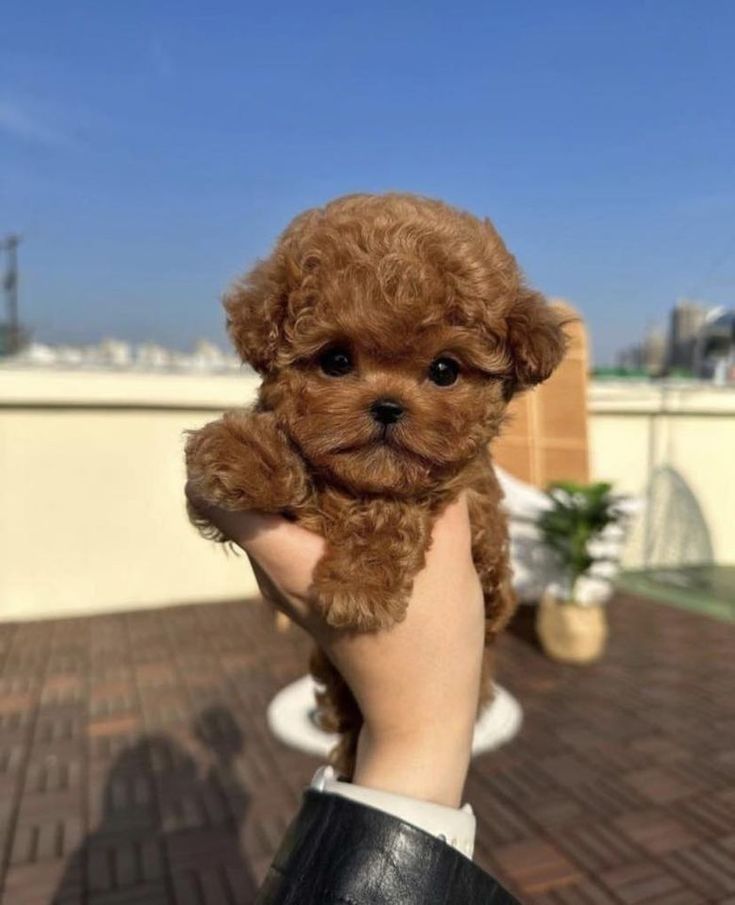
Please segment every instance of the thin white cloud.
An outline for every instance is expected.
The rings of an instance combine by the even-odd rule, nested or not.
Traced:
[[[16,103],[0,98],[0,132],[22,141],[52,147],[68,147],[76,144],[68,135],[56,128],[42,117],[29,109]]]

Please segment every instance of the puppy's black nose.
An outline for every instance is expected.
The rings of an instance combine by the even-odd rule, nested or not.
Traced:
[[[385,425],[389,425],[395,423],[402,417],[404,410],[400,404],[390,399],[379,399],[374,402],[370,409],[374,419],[379,423]]]

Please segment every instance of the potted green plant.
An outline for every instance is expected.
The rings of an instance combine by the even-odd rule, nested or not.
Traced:
[[[593,565],[604,558],[595,548],[606,528],[623,517],[619,498],[612,494],[610,483],[581,484],[567,481],[550,484],[547,494],[550,504],[537,519],[542,539],[551,552],[560,569],[560,581],[548,587],[539,605],[536,624],[538,637],[546,653],[556,660],[572,663],[585,663],[597,660],[604,650],[608,633],[605,605],[587,603],[581,599],[580,588]]]

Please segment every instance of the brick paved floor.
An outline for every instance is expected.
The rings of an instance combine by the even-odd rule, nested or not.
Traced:
[[[317,761],[284,748],[268,734],[263,713],[274,692],[303,672],[306,644],[296,631],[277,635],[263,606],[252,603],[184,607],[150,612],[30,624],[0,624],[0,905],[174,905],[248,905]],[[552,664],[518,634],[505,636],[499,650],[499,679],[523,702],[524,730],[508,747],[475,760],[467,790],[478,816],[477,860],[532,905],[690,905],[735,902],[735,626],[647,601],[621,597],[611,606],[612,642],[604,662],[581,670]]]

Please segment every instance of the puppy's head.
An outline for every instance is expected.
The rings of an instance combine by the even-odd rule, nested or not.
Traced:
[[[526,287],[519,269],[492,225],[440,202],[409,195],[350,195],[299,215],[283,233],[270,257],[259,262],[226,296],[229,332],[240,355],[264,376],[261,401],[276,414],[307,461],[327,479],[359,491],[410,495],[430,489],[456,474],[498,431],[506,404],[515,393],[547,378],[564,355],[565,341],[558,316],[542,296]]]

